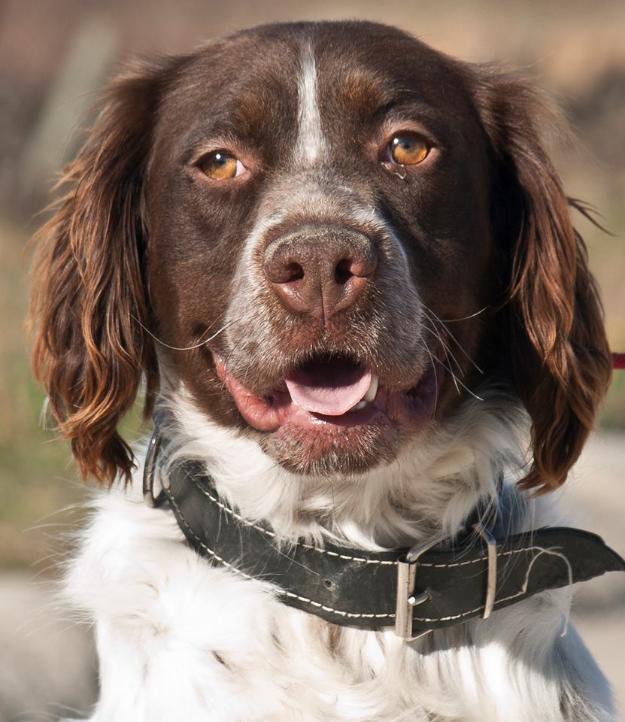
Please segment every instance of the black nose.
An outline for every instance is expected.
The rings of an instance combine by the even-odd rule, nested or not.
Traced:
[[[306,226],[270,242],[264,254],[264,273],[282,304],[289,310],[327,319],[339,312],[352,306],[365,289],[377,267],[377,253],[372,241],[365,235],[350,229],[326,227]]]

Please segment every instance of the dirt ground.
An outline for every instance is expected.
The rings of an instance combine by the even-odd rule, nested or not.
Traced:
[[[0,575],[0,722],[36,722],[74,715],[88,707],[96,692],[96,666],[88,628],[74,625],[68,614],[53,601],[53,583],[34,579],[24,573]],[[625,556],[625,492],[622,487],[625,463],[625,435],[603,433],[592,440],[562,494],[563,502],[575,524],[600,533],[609,544]],[[573,620],[614,686],[621,710],[625,708],[625,575],[613,574],[578,587],[575,597]]]

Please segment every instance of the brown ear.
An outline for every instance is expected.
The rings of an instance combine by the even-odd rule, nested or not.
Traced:
[[[35,330],[34,371],[47,389],[50,409],[64,435],[71,440],[72,450],[83,475],[93,474],[98,480],[111,482],[118,471],[128,480],[133,464],[132,452],[116,430],[119,420],[133,404],[143,373],[147,378],[146,407],[150,405],[158,380],[154,350],[140,324],[148,326],[148,308],[142,272],[142,259],[147,241],[141,212],[143,184],[156,108],[164,77],[164,67],[141,67],[117,79],[107,90],[99,117],[78,157],[66,170],[58,186],[66,191],[50,221],[41,229],[34,271],[31,316]]]
[[[585,243],[573,227],[570,215],[571,206],[588,215],[587,209],[580,203],[568,200],[541,141],[541,126],[556,121],[542,100],[528,84],[514,76],[481,70],[476,90],[477,105],[492,148],[495,172],[493,180],[493,212],[496,238],[502,261],[499,265],[508,271],[502,279],[506,298],[499,317],[502,358],[513,387],[530,415],[533,465],[521,483],[523,487],[545,491],[559,486],[578,457],[593,425],[597,409],[607,389],[611,372],[611,362],[597,289],[588,267]]]

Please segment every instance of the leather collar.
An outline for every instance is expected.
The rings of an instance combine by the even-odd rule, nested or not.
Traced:
[[[286,546],[267,525],[250,522],[218,495],[202,461],[183,459],[167,465],[166,476],[158,459],[169,443],[157,428],[150,442],[144,470],[144,494],[147,503],[158,506],[167,503],[191,547],[216,566],[223,566],[245,579],[273,584],[280,601],[336,624],[374,630],[393,626],[400,637],[410,639],[432,630],[449,627],[477,617],[487,618],[493,609],[498,610],[542,592],[597,577],[608,571],[625,571],[625,561],[592,532],[563,527],[544,528],[521,534],[506,535],[505,529],[511,525],[510,509],[485,524],[483,520],[453,540],[434,539],[428,544],[376,553],[327,543],[322,547],[300,541]],[[158,475],[162,490],[156,499],[153,495],[154,476]]]

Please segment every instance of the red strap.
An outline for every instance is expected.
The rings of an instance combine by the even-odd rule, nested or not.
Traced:
[[[625,353],[613,353],[612,356],[613,364],[613,368],[620,370],[625,370]]]

